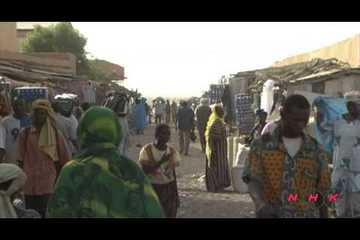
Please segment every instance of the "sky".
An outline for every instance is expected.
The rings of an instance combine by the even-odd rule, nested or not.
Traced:
[[[107,60],[120,65],[124,67],[126,77],[125,86],[132,89],[137,89],[146,97],[186,98],[193,96],[200,97],[202,93],[208,90],[210,84],[217,83],[223,75],[227,76],[240,72],[269,67],[277,61],[298,54],[322,48],[360,33],[360,22],[236,22],[73,22],[73,26],[81,32],[88,40],[86,50],[97,58]]]

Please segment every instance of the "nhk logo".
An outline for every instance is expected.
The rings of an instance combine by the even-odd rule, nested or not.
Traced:
[[[302,202],[311,203],[316,203],[322,206],[323,205],[325,204],[329,206],[335,202],[336,202],[339,196],[339,193],[330,193],[322,195],[318,193],[313,193],[302,195],[301,195],[297,193],[292,193],[287,196],[287,201],[290,203]]]

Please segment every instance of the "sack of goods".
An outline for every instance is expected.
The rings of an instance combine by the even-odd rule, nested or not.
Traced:
[[[248,187],[246,183],[242,181],[242,176],[244,169],[244,165],[249,153],[250,149],[250,148],[240,143],[239,143],[238,147],[238,151],[236,157],[236,158],[231,169],[232,182],[234,190],[237,192],[242,193],[248,193]]]

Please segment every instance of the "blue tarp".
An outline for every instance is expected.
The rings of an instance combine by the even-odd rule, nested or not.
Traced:
[[[334,122],[342,117],[343,114],[347,112],[346,104],[345,99],[341,98],[333,97],[325,97],[321,96],[314,99],[313,105],[317,107],[318,111],[320,111],[320,115],[318,120],[315,125],[316,140],[329,152],[332,153],[334,141],[333,130],[332,132]]]

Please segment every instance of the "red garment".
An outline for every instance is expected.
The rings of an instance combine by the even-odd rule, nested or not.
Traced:
[[[38,147],[39,133],[33,128],[31,128],[25,144],[25,131],[21,132],[18,139],[19,159],[21,161],[23,161],[23,169],[27,176],[27,181],[25,185],[24,190],[25,195],[38,195],[49,194],[53,193],[56,176],[56,170],[54,161]],[[58,153],[60,165],[62,166],[70,160],[70,154],[65,146],[64,138],[59,132],[57,141],[58,145]]]

